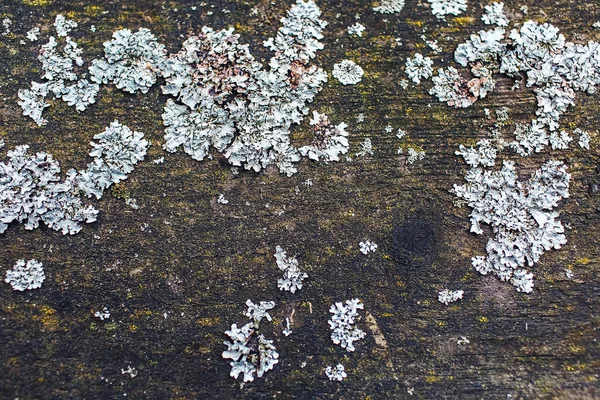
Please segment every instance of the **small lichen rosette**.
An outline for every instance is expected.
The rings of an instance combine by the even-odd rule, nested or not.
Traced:
[[[344,60],[339,63],[336,63],[333,68],[332,74],[338,81],[344,85],[353,85],[359,83],[362,79],[364,73],[363,69],[352,60]]]
[[[24,259],[19,259],[11,270],[6,271],[6,275],[5,282],[9,283],[13,289],[19,291],[30,290],[40,288],[45,278],[45,276],[42,263],[34,259],[28,260],[26,263]]]
[[[116,87],[129,93],[134,94],[138,91],[145,94],[156,83],[158,73],[167,70],[166,63],[166,50],[163,44],[159,43],[154,35],[147,28],[141,28],[136,32],[126,29],[119,30],[113,33],[113,39],[104,43],[105,55],[103,59],[95,59],[89,69],[92,80],[97,83],[106,84],[110,82],[114,83]]]

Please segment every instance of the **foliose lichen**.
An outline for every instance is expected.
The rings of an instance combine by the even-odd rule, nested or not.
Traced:
[[[28,260],[26,263],[24,259],[19,259],[13,267],[12,269],[7,271],[5,281],[10,284],[13,290],[22,291],[40,288],[45,279],[43,264],[35,259]]]

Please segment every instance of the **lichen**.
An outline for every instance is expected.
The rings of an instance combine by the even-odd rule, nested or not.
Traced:
[[[336,63],[333,68],[332,74],[338,81],[344,85],[353,85],[359,83],[362,79],[364,72],[361,67],[351,60],[344,60],[339,63]]]
[[[45,276],[42,263],[34,259],[28,260],[26,263],[24,259],[19,259],[11,270],[7,270],[5,281],[10,284],[13,290],[22,291],[40,288],[45,278]]]
[[[357,327],[356,323],[359,317],[358,310],[364,309],[364,305],[356,298],[351,300],[347,300],[345,305],[339,301],[330,307],[329,313],[333,314],[328,322],[332,331],[331,336],[333,343],[340,346],[350,352],[356,351],[353,343],[365,337],[366,333]]]

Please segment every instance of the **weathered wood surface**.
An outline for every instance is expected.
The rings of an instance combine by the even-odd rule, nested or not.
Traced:
[[[94,205],[100,210],[99,220],[71,238],[45,228],[29,231],[14,225],[0,237],[0,275],[19,258],[36,258],[44,262],[47,278],[42,289],[27,293],[12,292],[7,284],[0,285],[0,397],[10,399],[55,398],[215,398],[380,399],[413,398],[539,398],[582,399],[599,397],[600,343],[599,327],[600,194],[598,135],[592,137],[592,151],[545,152],[519,164],[528,173],[552,155],[570,164],[573,195],[560,206],[570,242],[561,250],[548,253],[534,269],[537,284],[533,295],[518,294],[512,286],[478,274],[470,266],[470,256],[483,253],[486,239],[468,233],[467,209],[455,208],[449,189],[464,178],[465,166],[454,153],[459,143],[473,143],[491,123],[483,117],[483,107],[508,106],[514,121],[529,121],[536,107],[531,91],[510,92],[510,82],[502,82],[493,95],[466,110],[452,110],[426,94],[429,83],[403,90],[399,85],[406,56],[423,46],[420,34],[439,40],[445,51],[436,57],[436,67],[447,64],[457,43],[483,27],[479,19],[485,2],[470,0],[466,15],[437,22],[423,2],[409,0],[401,15],[375,16],[368,1],[319,3],[329,24],[319,61],[327,70],[344,57],[357,61],[367,73],[358,86],[343,87],[331,79],[313,106],[350,125],[352,150],[368,136],[374,142],[375,156],[326,165],[303,161],[298,174],[288,179],[272,171],[234,175],[220,158],[199,163],[181,153],[167,155],[161,148],[163,129],[160,113],[165,100],[157,85],[146,95],[131,96],[104,85],[97,104],[81,115],[57,100],[46,112],[50,123],[41,129],[19,113],[16,91],[39,79],[38,44],[18,44],[30,28],[41,23],[45,39],[59,11],[80,22],[73,35],[86,50],[87,60],[102,53],[102,44],[118,27],[148,27],[175,52],[184,36],[205,25],[217,28],[234,26],[256,55],[267,55],[260,43],[275,32],[290,2],[246,1],[242,3],[166,1],[115,1],[3,0],[0,15],[12,19],[14,36],[0,38],[0,134],[9,148],[22,143],[53,154],[64,169],[86,166],[90,139],[114,119],[144,132],[154,145],[130,178]],[[225,329],[242,321],[247,299],[277,301],[272,335],[280,353],[280,364],[264,378],[244,386],[230,378],[228,362],[221,358]],[[505,3],[512,12],[527,4],[530,14],[512,13],[509,19],[522,23],[526,18],[554,23],[571,40],[600,40],[600,31],[590,27],[600,16],[600,6],[596,1],[544,0]],[[327,321],[329,304],[356,296],[365,303],[367,316],[359,323],[369,334],[351,354],[331,344]],[[273,254],[276,244],[295,254],[310,276],[304,288],[294,295],[279,292]],[[598,130],[598,96],[578,95],[577,106],[562,119],[566,125]],[[427,159],[408,168],[396,151],[399,141],[383,129],[388,123],[409,133],[404,142],[417,145],[427,151]],[[465,299],[448,307],[436,301],[437,291],[445,287],[465,289]],[[323,373],[324,366],[342,361],[350,377],[342,383],[329,382]],[[362,39],[352,39],[346,32],[358,13],[367,30]],[[366,257],[358,252],[358,241],[366,239],[379,243],[379,251]],[[281,335],[281,323],[295,309],[292,336]],[[105,305],[111,312],[110,320],[102,322],[91,314]],[[300,143],[308,137],[306,127],[296,127],[293,138]],[[120,373],[130,364],[140,372],[134,379]],[[134,210],[125,204],[124,197],[135,198],[141,208]],[[221,192],[231,201],[225,206],[216,203]],[[574,270],[575,279],[565,279],[564,267]],[[471,340],[465,347],[456,343],[461,335]],[[363,124],[355,123],[358,112],[366,115]],[[162,166],[149,161],[164,155]],[[301,184],[309,178],[315,183],[311,188]]]

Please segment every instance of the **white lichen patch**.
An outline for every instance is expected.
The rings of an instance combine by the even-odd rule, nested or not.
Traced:
[[[51,95],[55,98],[62,98],[69,106],[73,106],[79,111],[83,111],[90,105],[94,103],[99,90],[99,85],[90,83],[83,75],[79,76],[76,69],[83,66],[82,49],[67,35],[73,25],[59,14],[56,19],[55,25],[59,42],[52,35],[47,43],[41,46],[38,59],[42,64],[42,78],[46,81],[42,83],[32,82],[30,89],[22,89],[18,91],[19,104],[23,110],[23,115],[30,116],[40,127],[48,122],[42,117],[43,110],[50,105],[45,102],[46,96]],[[28,32],[28,38],[37,40],[39,33],[39,29]]]
[[[231,369],[230,376],[236,379],[243,373],[243,382],[247,382],[254,381],[255,377],[262,378],[265,372],[272,370],[274,366],[278,363],[279,354],[273,344],[273,340],[268,340],[261,334],[256,334],[258,327],[256,322],[250,322],[239,328],[234,323],[225,334],[232,340],[222,342],[227,346],[227,350],[223,351],[222,358],[233,360],[230,363]]]
[[[18,91],[18,105],[22,108],[24,116],[28,116],[34,120],[39,126],[45,125],[48,121],[42,117],[44,109],[51,105],[45,101],[48,92],[48,88],[47,84],[42,84],[32,81],[30,89],[22,89]]]
[[[43,264],[35,259],[28,260],[26,263],[24,259],[19,259],[15,264],[12,269],[7,271],[5,281],[10,284],[13,290],[22,291],[40,288],[45,279]]]
[[[470,343],[470,340],[466,337],[465,336],[461,336],[457,341],[457,344],[462,346]]]
[[[462,77],[456,68],[452,67],[448,67],[447,69],[439,69],[437,76],[432,77],[433,86],[428,93],[437,97],[440,102],[445,102],[450,106],[457,108],[464,108],[468,107],[474,103],[477,97],[469,90],[466,79]]]
[[[475,147],[466,147],[463,145],[459,145],[459,150],[454,153],[461,156],[470,167],[476,168],[480,166],[487,167],[494,166],[498,151],[496,146],[490,139],[483,139],[478,141]]]
[[[224,205],[229,203],[229,200],[226,199],[224,195],[225,194],[219,194],[218,198],[217,199],[217,203],[222,204]]]
[[[362,68],[354,62],[350,60],[344,60],[339,63],[334,64],[332,75],[335,78],[344,85],[353,85],[359,83],[362,79],[364,72]]]
[[[249,343],[254,331],[252,323],[248,323],[239,328],[234,323],[229,330],[224,333],[232,340],[222,342],[227,346],[227,350],[223,351],[222,357],[226,359],[231,359],[230,365],[232,368],[230,374],[234,379],[238,379],[239,375],[243,373],[243,381],[246,382],[253,381],[256,370],[255,364],[248,359],[252,351],[251,347],[249,347]]]
[[[288,257],[283,249],[277,245],[275,254],[274,254],[278,268],[284,273],[283,278],[278,279],[278,287],[280,290],[289,291],[293,293],[297,290],[301,289],[303,284],[303,280],[309,276],[300,270],[297,259],[294,257]]]
[[[248,309],[244,314],[247,317],[253,321],[255,326],[259,325],[261,320],[264,318],[268,321],[272,321],[272,316],[267,312],[275,307],[275,303],[272,301],[262,301],[258,304],[254,304],[249,298],[246,302]]]
[[[464,291],[460,290],[452,291],[448,289],[444,289],[438,293],[438,301],[446,305],[447,305],[452,302],[454,302],[458,300],[463,298]]]
[[[232,29],[215,31],[205,26],[198,35],[189,37],[179,52],[168,56],[164,45],[145,27],[133,32],[125,28],[114,32],[112,39],[104,43],[104,57],[92,61],[89,71],[91,84],[80,71],[83,61],[79,47],[67,34],[74,24],[62,18],[57,19],[56,28],[61,42],[66,42],[63,49],[53,36],[40,52],[45,83],[33,83],[31,89],[19,91],[19,101],[24,113],[41,125],[47,123],[41,115],[48,105],[44,100],[50,93],[82,111],[95,101],[100,84],[114,83],[118,88],[132,94],[145,93],[160,79],[164,78],[163,92],[173,98],[167,100],[163,116],[165,127],[165,149],[171,153],[180,148],[199,161],[211,156],[210,151],[212,147],[223,153],[232,165],[255,171],[274,165],[284,174],[291,175],[297,171],[295,165],[302,155],[290,142],[290,127],[300,124],[309,111],[307,106],[322,88],[327,76],[324,70],[310,63],[324,46],[320,41],[326,23],[320,19],[321,12],[314,2],[298,0],[283,19],[276,36],[265,41],[264,45],[274,53],[266,68],[250,54],[248,45],[240,44]],[[327,161],[337,160],[345,141],[343,131],[338,124],[337,144],[322,157]],[[347,82],[360,80],[362,68],[355,66],[345,78]],[[313,157],[316,152],[305,152]]]
[[[439,45],[438,41],[436,40],[428,40],[426,36],[425,35],[421,35],[421,38],[426,44],[433,52],[433,53],[438,54],[442,51],[442,49]]]
[[[350,352],[356,350],[353,343],[365,337],[365,332],[355,326],[359,317],[358,310],[364,309],[364,305],[357,299],[351,300],[347,300],[345,305],[339,302],[331,306],[329,312],[333,314],[331,318],[328,322],[332,331],[331,336],[333,343],[340,346]]]
[[[24,145],[7,152],[8,161],[0,164],[0,233],[3,233],[11,222],[15,221],[25,223],[25,229],[31,230],[37,228],[41,221],[54,230],[72,234],[76,233],[81,229],[80,222],[90,223],[95,221],[98,211],[90,206],[84,206],[81,201],[77,184],[75,171],[69,171],[65,182],[60,182],[60,165],[49,154],[42,152],[32,155],[27,154],[28,146]]]
[[[590,149],[589,143],[591,138],[588,132],[584,131],[580,128],[576,128],[573,133],[580,137],[578,143],[580,147],[586,149]]]
[[[149,143],[143,137],[143,133],[135,131],[115,120],[105,131],[94,136],[97,142],[90,142],[93,148],[89,155],[95,159],[88,165],[86,170],[80,171],[77,178],[79,187],[88,197],[95,195],[98,199],[102,197],[103,192],[113,184],[123,181],[133,170],[135,164],[144,159]]]
[[[6,36],[10,34],[11,32],[12,20],[9,18],[4,18],[2,21],[2,25],[3,29],[2,36]]]
[[[136,368],[130,365],[126,368],[128,369],[121,369],[121,374],[124,375],[129,375],[130,378],[135,378],[138,374],[138,372]]]
[[[559,213],[552,211],[560,200],[569,196],[568,192],[570,176],[561,162],[551,161],[546,163],[527,181],[519,180],[513,161],[504,161],[501,171],[485,171],[480,168],[472,168],[465,177],[467,184],[454,186],[454,193],[471,207],[471,232],[482,235],[484,232],[480,224],[486,224],[490,226],[494,235],[486,244],[487,256],[475,256],[471,261],[476,270],[484,275],[491,272],[504,281],[510,281],[519,291],[532,292],[534,275],[525,270],[526,266],[532,267],[544,252],[553,249],[558,249],[567,242],[562,224],[557,219]]]
[[[58,14],[55,19],[54,26],[59,37],[67,37],[71,30],[77,27],[79,25],[75,21],[67,19],[61,14]]]
[[[502,27],[507,27],[509,22],[504,13],[504,2],[495,2],[484,7],[484,13],[481,18],[484,23],[488,25],[496,25]]]
[[[360,147],[358,151],[354,155],[358,157],[363,157],[368,155],[371,156],[374,154],[372,143],[370,138],[366,138],[363,142],[360,143]]]
[[[285,323],[285,327],[282,332],[286,337],[293,333],[291,329],[291,325],[290,318],[288,317],[286,317]]]
[[[34,27],[26,33],[26,35],[27,39],[31,42],[35,42],[39,40],[40,30],[40,28],[38,27]]]
[[[379,5],[373,8],[374,11],[384,14],[394,14],[398,13],[402,10],[405,5],[405,0],[380,0]]]
[[[269,61],[269,69],[265,69],[249,54],[248,46],[238,43],[239,35],[235,35],[231,29],[216,32],[208,28],[202,28],[202,34],[188,39],[180,52],[169,57],[165,74],[167,82],[162,92],[176,97],[177,102],[169,99],[163,117],[166,128],[166,151],[175,151],[180,146],[196,160],[202,160],[207,156],[211,146],[223,152],[233,166],[242,166],[246,169],[258,171],[272,164],[288,176],[296,172],[295,163],[299,161],[301,156],[297,149],[292,146],[289,138],[291,126],[300,123],[308,112],[306,104],[311,102],[327,78],[326,73],[310,62],[323,47],[319,41],[326,23],[320,19],[320,11],[314,2],[298,1],[287,13],[275,37],[264,42],[265,46],[275,54]]]
[[[559,131],[555,130],[550,133],[549,137],[549,141],[551,145],[553,150],[563,150],[568,148],[569,144],[572,140],[570,136],[567,131],[561,130]]]
[[[417,161],[422,161],[425,157],[425,151],[413,147],[409,147],[407,151],[407,155],[406,162],[409,166],[413,164]]]
[[[361,253],[365,254],[365,255],[371,252],[375,252],[378,247],[378,245],[377,244],[367,240],[367,241],[359,243],[359,248]]]
[[[405,71],[409,79],[418,85],[421,81],[421,79],[427,79],[431,77],[433,72],[432,66],[434,62],[428,57],[423,57],[420,53],[416,53],[413,58],[407,58],[405,65]]]
[[[341,363],[339,363],[335,366],[327,366],[325,370],[325,373],[327,377],[328,377],[330,381],[336,380],[337,381],[341,381],[347,377],[347,374],[344,367]]]
[[[166,51],[164,45],[160,44],[154,35],[147,28],[141,28],[136,32],[126,29],[119,30],[113,33],[113,39],[104,43],[104,58],[93,60],[89,69],[92,81],[101,84],[114,83],[120,89],[133,94],[137,92],[146,93],[157,82],[157,71],[166,71]]]
[[[110,312],[108,308],[106,307],[101,308],[103,309],[94,312],[94,316],[102,321],[106,320],[110,318]]]
[[[80,79],[74,84],[64,87],[62,96],[62,100],[66,102],[68,106],[74,106],[77,111],[84,111],[90,105],[95,103],[96,97],[99,90],[99,85],[90,83],[87,79]]]
[[[596,87],[600,82],[600,45],[592,41],[581,44],[567,42],[557,28],[547,23],[539,24],[533,21],[527,21],[518,29],[513,29],[509,35],[510,42],[504,39],[504,29],[498,28],[472,35],[468,41],[459,45],[455,53],[455,58],[461,65],[470,67],[475,78],[465,83],[453,78],[452,80],[468,90],[473,97],[470,102],[483,97],[495,87],[494,74],[500,73],[515,79],[515,88],[526,75],[526,85],[533,88],[537,101],[537,122],[552,131],[559,130],[561,116],[575,103],[575,92],[579,91],[591,94],[596,91]],[[441,102],[451,96],[439,96],[440,89],[431,93],[437,95]],[[457,106],[468,106],[468,103],[461,103]]]
[[[350,26],[349,26],[347,30],[348,34],[357,36],[362,37],[363,33],[365,30],[365,26],[358,22],[354,24]]]
[[[521,124],[517,124],[514,133],[516,141],[510,142],[509,146],[514,149],[517,154],[521,156],[528,156],[535,152],[537,153],[543,150],[549,143],[549,139],[547,131],[542,123],[535,119],[529,125]]]
[[[444,20],[447,15],[459,15],[467,9],[467,4],[466,0],[427,0],[430,4],[432,13],[439,19]]]
[[[310,121],[313,130],[314,138],[310,146],[303,146],[298,149],[302,156],[306,156],[313,160],[329,162],[332,161],[339,161],[341,154],[347,154],[349,147],[349,143],[347,138],[348,134],[345,130],[347,124],[343,123],[334,126],[330,123],[328,117],[313,110],[313,117]]]

